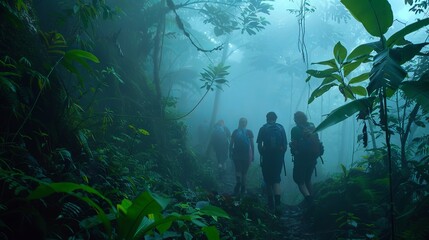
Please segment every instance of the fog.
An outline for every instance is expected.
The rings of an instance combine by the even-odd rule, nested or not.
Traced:
[[[225,64],[229,66],[228,82],[219,93],[219,104],[215,120],[223,119],[226,125],[231,131],[237,128],[239,117],[248,118],[248,129],[252,130],[256,138],[259,129],[265,122],[266,112],[273,111],[278,115],[277,122],[283,125],[289,138],[291,129],[294,125],[293,114],[297,111],[303,111],[316,126],[334,109],[346,103],[338,88],[334,88],[308,105],[308,100],[312,91],[319,85],[321,80],[313,78],[307,83],[306,68],[317,69],[312,63],[333,58],[333,47],[339,40],[350,51],[361,43],[375,41],[365,30],[362,25],[355,20],[340,3],[311,1],[314,12],[308,13],[305,19],[305,31],[304,40],[306,49],[307,59],[303,59],[302,45],[299,44],[300,31],[297,17],[289,10],[299,8],[298,3],[291,1],[277,1],[273,3],[274,8],[267,19],[270,23],[265,29],[252,36],[235,32],[227,37],[212,37],[206,26],[192,17],[192,28],[196,31],[200,28],[211,42],[204,42],[206,48],[226,43],[224,50],[203,54],[195,49],[186,50],[190,56],[179,56],[187,59],[184,68],[192,69],[192,81],[197,85],[202,86],[198,73],[205,64],[217,64],[227,50]],[[365,156],[366,152],[358,138],[364,124],[353,116],[344,121],[320,132],[319,135],[325,147],[324,164],[319,161],[317,168],[317,176],[313,181],[319,181],[341,171],[341,164],[350,167],[356,161]],[[193,112],[183,120],[188,126],[190,142],[197,152],[205,149],[198,149],[202,142],[197,137],[199,127],[210,123],[212,117],[216,91],[210,92]],[[204,88],[197,91],[173,86],[170,94],[176,98],[179,112],[185,113],[194,107],[204,94]],[[388,31],[393,32],[414,21],[419,16],[408,12],[408,7],[401,2],[395,2],[392,7],[395,19],[394,26]],[[296,202],[297,190],[292,181],[292,161],[289,149],[285,158],[287,174],[282,180],[289,202]],[[255,155],[255,162],[250,169],[251,175],[260,178],[259,155]],[[411,38],[424,41],[424,35],[412,34]],[[360,69],[361,73],[370,69]],[[249,179],[254,183],[260,180]],[[382,142],[384,138],[380,137],[378,141]]]

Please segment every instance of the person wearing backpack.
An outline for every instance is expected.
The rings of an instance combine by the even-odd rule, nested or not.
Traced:
[[[257,138],[258,150],[261,156],[261,165],[263,177],[267,191],[268,203],[268,208],[278,213],[280,206],[280,197],[281,192],[280,183],[281,179],[280,177],[282,169],[284,166],[284,158],[287,147],[287,139],[285,131],[282,125],[276,122],[278,116],[273,112],[269,112],[266,116],[267,123],[260,128]]]
[[[226,161],[228,158],[229,144],[229,140],[231,135],[230,130],[226,127],[224,122],[223,120],[219,120],[215,125],[213,131],[211,135],[210,142],[206,151],[207,155],[208,155],[210,148],[213,148],[215,153],[218,164],[219,171],[220,170],[225,170],[226,166]]]
[[[239,119],[238,128],[234,130],[231,137],[230,146],[230,157],[234,162],[236,177],[236,184],[234,188],[234,194],[237,195],[239,194],[243,195],[246,191],[246,178],[247,172],[251,163],[254,159],[254,147],[253,140],[254,136],[252,130],[246,129],[247,125],[247,119],[243,117]]]
[[[312,201],[312,187],[311,178],[317,162],[317,158],[323,154],[323,145],[320,141],[317,133],[314,132],[315,128],[314,124],[308,121],[307,117],[302,111],[297,111],[294,115],[294,120],[297,125],[291,129],[291,141],[290,146],[294,164],[293,171],[293,179],[298,186],[299,190],[304,197],[304,204],[309,205]]]

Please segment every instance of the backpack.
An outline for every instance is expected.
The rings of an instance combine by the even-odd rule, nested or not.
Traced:
[[[222,145],[227,142],[227,135],[223,126],[216,125],[213,131],[212,138],[213,143],[218,146],[221,145]]]
[[[264,142],[264,150],[269,152],[273,152],[283,151],[285,138],[284,140],[283,137],[283,128],[278,124],[267,124],[266,127],[265,138],[263,142]]]
[[[310,156],[315,156],[317,157],[323,155],[323,151],[324,151],[322,142],[320,140],[317,133],[314,132],[315,128],[313,124],[309,122],[308,126],[300,127],[302,131],[302,139],[300,143],[300,148],[307,152]]]
[[[234,148],[233,150],[234,154],[241,154],[239,155],[249,154],[250,145],[250,141],[246,129],[240,129],[240,128],[236,130],[236,134],[234,136]]]

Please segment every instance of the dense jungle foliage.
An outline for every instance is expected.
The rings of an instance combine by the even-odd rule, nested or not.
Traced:
[[[161,66],[163,58],[174,58],[172,52],[182,48],[188,56],[204,57],[204,53],[219,51],[217,63],[199,66],[201,86],[193,86],[185,81],[177,83],[192,91],[203,91],[205,96],[226,85],[229,66],[225,65],[226,44],[216,45],[206,34],[193,30],[192,19],[179,10],[193,9],[213,31],[213,38],[226,36],[235,31],[247,36],[258,34],[270,23],[263,17],[272,11],[271,1],[252,0],[216,1],[131,0],[127,1],[83,0],[60,1],[0,0],[0,174],[0,239],[311,239],[429,239],[429,203],[429,136],[425,134],[415,137],[414,133],[428,124],[429,96],[429,65],[426,48],[427,42],[417,43],[406,40],[407,35],[425,29],[429,24],[428,17],[407,25],[390,36],[385,35],[395,19],[388,0],[340,0],[353,16],[375,40],[348,50],[339,42],[333,46],[333,57],[327,60],[320,59],[307,70],[308,78],[302,81],[317,81],[321,85],[312,92],[308,104],[329,91],[337,91],[346,100],[345,105],[333,110],[316,129],[320,131],[353,116],[365,123],[360,140],[367,148],[367,155],[339,174],[317,184],[315,204],[300,215],[312,236],[290,236],[289,226],[281,219],[266,211],[264,203],[257,194],[238,198],[211,191],[217,184],[215,170],[187,144],[187,126],[181,121],[182,117],[175,109],[177,101],[168,94],[172,84],[162,80]],[[404,0],[414,13],[427,12],[427,0]],[[302,11],[311,10],[308,1],[302,1]],[[121,39],[125,36],[133,44],[121,45]],[[383,144],[376,146],[374,138],[383,138]],[[184,64],[179,61],[170,64]]]

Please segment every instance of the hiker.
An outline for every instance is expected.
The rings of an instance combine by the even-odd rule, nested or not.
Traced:
[[[225,125],[225,124],[223,120],[219,120],[215,125],[213,131],[211,135],[210,142],[206,152],[208,154],[210,148],[213,148],[218,162],[218,166],[219,170],[225,170],[226,166],[226,161],[228,157],[229,143],[230,135],[231,135],[229,130]]]
[[[323,154],[323,146],[319,139],[317,133],[314,133],[315,127],[313,123],[309,122],[306,115],[302,111],[297,111],[294,115],[294,120],[297,125],[291,129],[291,140],[290,144],[291,152],[294,165],[293,170],[293,178],[304,198],[303,204],[308,204],[312,202],[313,195],[312,194],[312,187],[311,178],[317,162],[317,158]]]
[[[234,188],[234,195],[242,194],[241,195],[245,194],[246,190],[246,178],[247,172],[251,163],[254,159],[254,146],[253,142],[254,136],[252,130],[246,129],[247,125],[247,119],[243,117],[239,119],[238,128],[234,130],[231,137],[230,146],[230,157],[234,162],[236,177],[236,184]]]
[[[282,169],[284,166],[284,158],[287,147],[287,140],[285,130],[281,124],[276,123],[277,115],[273,112],[269,112],[266,116],[267,123],[262,126],[259,131],[257,136],[258,150],[261,156],[261,162],[262,172],[268,196],[268,208],[277,212],[279,211],[280,203],[280,196],[281,192],[280,183],[281,179],[280,176]]]

